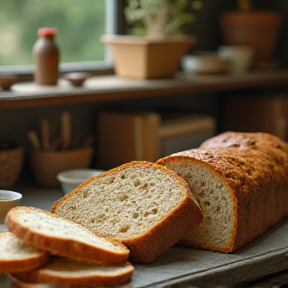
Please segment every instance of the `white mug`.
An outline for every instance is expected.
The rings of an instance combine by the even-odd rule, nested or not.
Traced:
[[[6,215],[10,209],[14,207],[19,205],[22,198],[22,196],[20,193],[12,191],[6,190],[0,190],[0,224],[4,224]]]

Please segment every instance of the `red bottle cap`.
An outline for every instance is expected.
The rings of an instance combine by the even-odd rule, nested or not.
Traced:
[[[39,28],[38,31],[38,36],[42,37],[53,36],[58,32],[58,29],[57,28],[47,27],[41,27],[43,28]]]

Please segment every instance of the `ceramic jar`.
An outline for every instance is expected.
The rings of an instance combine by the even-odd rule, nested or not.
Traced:
[[[44,85],[56,85],[58,80],[59,74],[58,68],[59,62],[59,50],[56,43],[55,44],[54,38],[58,30],[56,28],[45,27],[38,29],[38,35],[39,37],[35,44],[33,48],[33,53],[35,65],[35,70],[34,79],[37,84]]]

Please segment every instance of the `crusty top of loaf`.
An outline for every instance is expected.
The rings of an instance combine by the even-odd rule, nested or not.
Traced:
[[[281,182],[283,178],[287,178],[288,164],[288,154],[280,150],[269,150],[269,153],[265,153],[264,149],[260,150],[254,149],[233,149],[211,148],[203,148],[201,149],[195,149],[176,153],[170,156],[170,161],[171,161],[181,158],[192,158],[213,167],[213,170],[224,176],[229,185],[237,192],[241,188],[241,194],[253,193],[253,189],[258,189],[260,184],[265,186],[266,179],[273,178],[275,182]]]
[[[260,132],[249,133],[228,131],[214,137],[208,139],[201,144],[200,148],[227,148],[250,149],[256,149],[270,148],[280,150],[288,154],[288,145],[283,141],[277,137],[271,134]]]
[[[179,175],[186,177],[191,183],[196,181],[191,167],[207,167],[206,171],[211,171],[215,177],[224,183],[227,188],[232,200],[233,208],[233,214],[236,219],[231,239],[236,240],[230,243],[228,249],[218,251],[230,252],[251,240],[277,221],[287,215],[288,209],[286,204],[288,196],[286,191],[288,182],[288,161],[287,144],[281,140],[274,136],[266,133],[252,133],[226,132],[210,139],[204,142],[200,148],[180,152],[160,159],[157,163],[164,165],[177,171],[181,168],[182,174]],[[204,220],[200,226],[190,233],[198,233],[202,226],[208,227],[203,224],[208,222]],[[202,242],[201,247],[215,249],[211,246],[207,247]],[[200,183],[206,180],[201,178]],[[206,191],[210,195],[211,191]],[[190,240],[194,241],[191,236]],[[194,178],[193,182],[190,178]]]

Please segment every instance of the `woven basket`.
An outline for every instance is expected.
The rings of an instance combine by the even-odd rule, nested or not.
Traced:
[[[15,184],[18,179],[23,165],[25,152],[24,148],[15,144],[1,142],[0,145],[0,188],[3,189],[7,189],[11,187]]]

